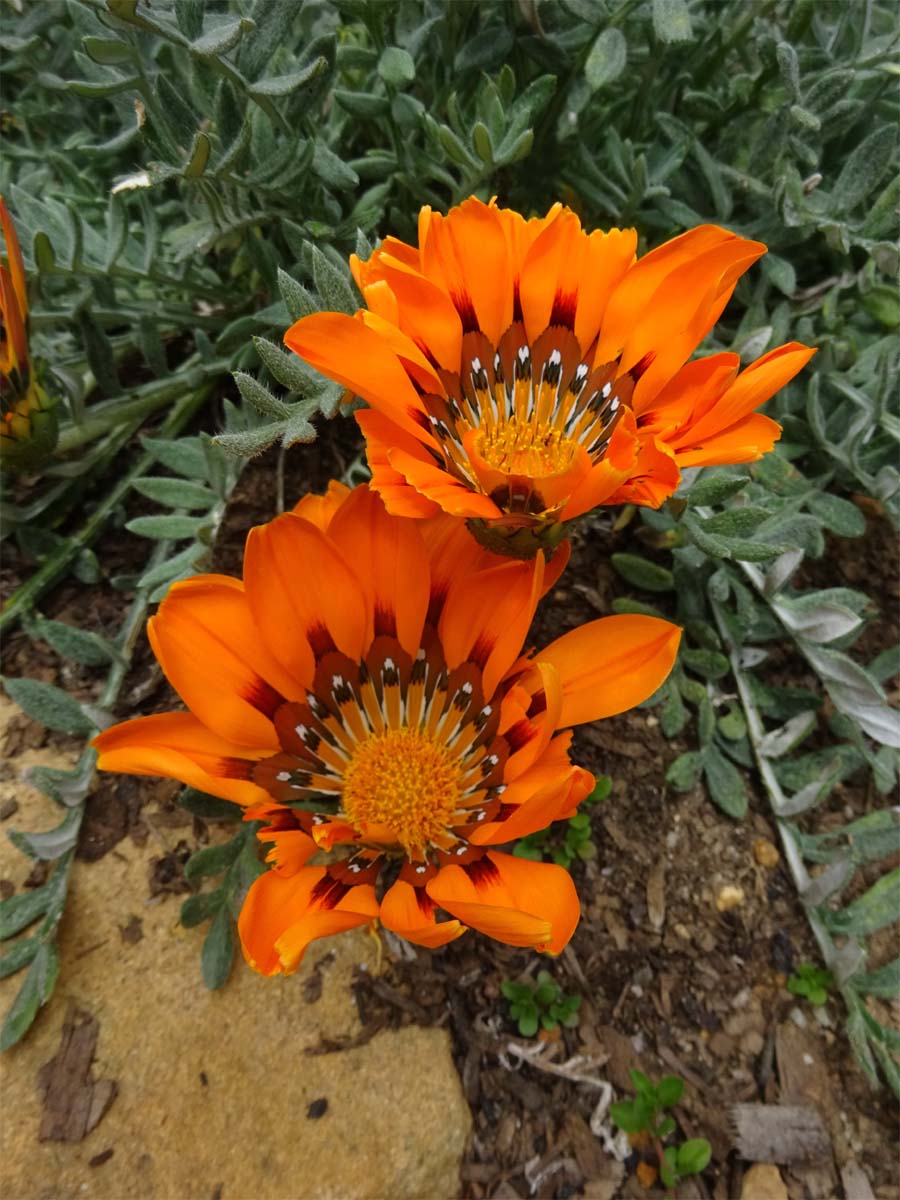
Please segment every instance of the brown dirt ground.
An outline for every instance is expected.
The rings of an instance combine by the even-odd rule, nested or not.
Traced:
[[[683,1135],[708,1137],[714,1151],[710,1168],[678,1194],[726,1200],[739,1195],[746,1165],[736,1155],[729,1111],[734,1102],[812,1100],[822,1110],[835,1158],[825,1169],[783,1169],[791,1200],[812,1200],[840,1194],[837,1173],[858,1162],[881,1200],[900,1195],[895,1164],[897,1105],[864,1078],[842,1033],[839,1001],[832,1000],[820,1017],[784,989],[794,965],[818,956],[785,866],[761,867],[752,853],[755,840],[779,841],[762,796],[755,789],[747,819],[737,824],[719,812],[700,789],[682,795],[666,789],[665,768],[691,740],[666,741],[652,712],[638,710],[576,732],[575,759],[614,780],[611,797],[590,811],[598,857],[572,867],[584,912],[570,948],[554,963],[471,934],[435,954],[419,948],[412,958],[397,956],[381,979],[361,979],[355,991],[363,1023],[370,1030],[413,1023],[448,1025],[475,1125],[460,1188],[465,1198],[646,1196],[635,1173],[636,1152],[621,1171],[588,1126],[600,1091],[530,1065],[517,1066],[506,1045],[518,1039],[499,986],[548,966],[564,990],[583,996],[579,1027],[547,1038],[550,1062],[586,1055],[590,1073],[628,1094],[628,1067],[636,1065],[652,1076],[677,1072],[688,1084],[676,1115]],[[186,890],[183,861],[209,837],[206,825],[178,808],[174,784],[103,778],[90,798],[78,856],[98,859],[124,837],[147,841],[147,818],[171,826],[179,842],[167,860],[154,863],[148,881],[149,892]],[[607,560],[612,550],[639,549],[633,524],[616,535],[602,516],[576,536],[570,568],[538,616],[532,640],[539,646],[569,628],[608,612],[609,600],[623,590]],[[824,559],[808,568],[810,583],[857,586],[873,592],[881,613],[861,639],[864,660],[897,638],[896,540],[886,520],[871,519],[865,539],[848,544],[835,539]],[[216,570],[238,574],[246,530],[276,511],[276,456],[269,453],[247,468],[233,497],[216,549]],[[288,506],[305,490],[320,490],[358,455],[359,443],[351,421],[327,425],[317,445],[287,454],[285,490]],[[16,631],[4,646],[4,673],[55,681],[85,700],[97,694],[98,671],[62,663],[49,648]],[[127,596],[106,582],[90,589],[66,581],[43,604],[45,615],[109,633],[117,628]],[[120,715],[171,708],[171,693],[142,642],[118,707]],[[109,576],[138,569],[147,543],[114,530],[97,549]],[[76,744],[22,717],[8,733],[3,751],[13,765],[18,749],[43,743]],[[832,811],[843,821],[872,807],[864,782],[850,781],[836,790]],[[13,550],[4,562],[2,588],[7,595],[28,568]],[[720,913],[714,899],[724,884],[742,888],[743,903]],[[797,660],[785,654],[778,673],[801,685],[813,683]],[[804,1029],[788,1017],[799,1008]]]

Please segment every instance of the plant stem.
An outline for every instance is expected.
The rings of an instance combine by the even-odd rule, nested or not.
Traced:
[[[116,507],[127,494],[134,479],[144,473],[153,463],[155,455],[146,451],[128,472],[106,495],[78,532],[64,542],[49,555],[39,569],[12,595],[0,614],[0,632],[5,631],[21,617],[68,569],[77,556],[99,536]],[[169,437],[177,434],[185,426],[213,389],[215,381],[205,381],[203,385],[188,392],[175,404],[159,431],[159,437]]]
[[[227,365],[226,359],[200,365],[198,356],[193,356],[183,364],[178,376],[164,380],[156,380],[136,389],[129,399],[115,397],[92,406],[84,422],[63,427],[58,441],[56,453],[65,455],[107,432],[114,426],[135,419],[142,420],[184,393],[186,389],[196,389],[202,377],[224,371]]]

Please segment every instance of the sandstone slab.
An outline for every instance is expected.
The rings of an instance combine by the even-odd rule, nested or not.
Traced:
[[[360,931],[316,943],[296,977],[264,980],[239,962],[224,989],[210,993],[198,975],[202,931],[178,926],[178,897],[148,898],[148,858],[161,851],[152,841],[142,850],[126,839],[97,863],[76,863],[60,935],[62,970],[56,992],[24,1041],[0,1059],[4,1115],[0,1128],[0,1192],[12,1200],[72,1200],[83,1197],[144,1200],[408,1200],[453,1198],[459,1194],[459,1165],[471,1123],[444,1030],[413,1027],[378,1033],[365,1044],[337,1052],[305,1054],[325,1041],[352,1038],[362,1031],[349,985],[355,968],[376,969],[374,938]],[[43,1114],[38,1072],[59,1050],[64,1021],[74,1006],[100,1023],[92,1075],[116,1083],[116,1097],[102,1119],[80,1142],[37,1141]],[[58,820],[58,809],[19,782],[14,785],[20,810],[9,824],[36,830]],[[0,875],[20,884],[30,864],[0,836]],[[0,1009],[7,1010],[22,979],[16,975],[0,984]],[[142,935],[122,936],[136,917]],[[29,761],[47,760],[43,751],[28,751]],[[323,986],[303,987],[315,971]]]

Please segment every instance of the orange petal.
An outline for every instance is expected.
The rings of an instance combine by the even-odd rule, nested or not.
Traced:
[[[705,415],[681,432],[677,440],[671,443],[678,451],[702,447],[709,443],[710,438],[720,434],[751,414],[797,374],[815,354],[815,349],[796,343],[789,343],[767,353],[744,370]],[[705,461],[747,461],[725,459]]]
[[[486,701],[492,697],[498,683],[518,656],[533,618],[541,591],[543,579],[543,558],[540,554],[532,562],[509,561],[466,577],[458,577],[452,584],[440,618],[439,633],[447,664],[452,669],[470,658],[482,668],[484,697]]]
[[[501,942],[559,954],[571,938],[580,915],[577,895],[569,873],[555,864],[537,863],[490,850],[484,858],[465,868],[453,865],[442,868],[426,887],[431,898],[454,917]]]
[[[149,640],[164,673],[190,710],[210,729],[236,746],[278,749],[279,743],[270,717],[284,699],[301,699],[305,690],[262,643],[241,583],[223,576],[199,576],[174,584],[148,627]]]
[[[28,361],[28,346],[23,314],[20,309],[12,278],[6,267],[0,264],[0,316],[2,320],[3,332],[7,335],[0,343],[4,350],[2,369],[5,374],[16,368],[23,368]]]
[[[579,276],[586,251],[586,237],[582,231],[579,219],[571,210],[563,208],[547,224],[528,250],[521,272],[519,289],[522,314],[528,340],[533,343],[551,323],[551,317],[557,297],[570,305],[572,323],[574,319]]]
[[[461,317],[464,333],[477,325],[495,346],[512,321],[513,286],[506,237],[495,208],[472,196],[444,217],[425,207],[420,215],[419,242],[422,272],[449,295]]]
[[[330,538],[348,562],[352,563],[365,593],[370,623],[367,640],[382,634],[398,638],[404,649],[414,658],[420,646],[422,631],[428,606],[430,581],[428,559],[418,523],[388,515],[382,500],[365,486],[357,487],[330,526]]]
[[[707,251],[734,239],[738,236],[720,227],[709,224],[700,226],[668,241],[642,257],[626,274],[609,300],[600,332],[596,358],[597,363],[615,360],[624,347],[633,328],[643,316],[649,299],[669,275],[680,266],[691,262]]]
[[[678,432],[707,412],[716,402],[735,379],[739,370],[740,360],[738,355],[729,351],[689,361],[677,371],[656,397],[647,401],[640,412],[642,432],[653,433],[672,444]]]
[[[622,615],[599,619],[581,626],[559,638],[537,654],[537,660],[554,664],[562,682],[563,702],[559,728],[595,720],[626,711],[651,696],[666,679],[674,664],[681,635],[680,628],[662,619],[636,615]]]
[[[134,719],[111,727],[100,734],[91,743],[98,753],[98,769],[137,775],[147,775],[175,779],[202,792],[245,806],[269,800],[268,793],[245,777],[254,762],[270,753],[268,747],[253,751],[244,746],[238,747],[209,730],[192,713],[158,714]]]
[[[488,496],[476,491],[433,463],[426,462],[401,449],[387,451],[388,464],[399,473],[411,487],[445,511],[459,517],[478,517],[485,518],[500,517],[501,511]]]
[[[586,237],[587,244],[578,291],[578,298],[574,331],[576,337],[584,352],[593,343],[602,327],[609,299],[634,262],[637,243],[636,229],[612,229],[607,232],[595,231]]]
[[[432,517],[442,512],[440,506],[412,487],[401,473],[391,466],[388,457],[395,449],[403,449],[413,457],[427,462],[427,452],[419,442],[383,413],[369,409],[356,412],[355,418],[366,439],[367,460],[372,473],[370,485],[381,497],[389,513],[404,517]]]
[[[292,514],[285,514],[264,525],[255,527],[249,534],[245,551],[244,574],[250,607],[269,650],[305,688],[312,684],[315,649],[318,655],[334,645],[356,662],[361,659],[366,648],[367,614],[363,590],[356,575],[331,540],[316,527]]]
[[[4,199],[0,194],[0,226],[3,236],[11,281],[17,302],[18,310],[23,324],[29,313],[27,290],[27,282],[22,254],[13,222]]]
[[[460,369],[462,326],[458,313],[447,293],[433,282],[420,274],[417,267],[410,269],[382,254],[380,261],[380,274],[396,300],[398,308],[397,325],[421,348],[427,348],[431,357],[448,370],[456,372]]]
[[[350,889],[335,906],[329,907],[322,900],[333,900],[334,892],[326,888],[326,867],[305,867],[289,876],[270,870],[258,878],[249,889],[238,920],[238,929],[245,957],[252,968],[264,975],[293,972],[299,964],[306,948],[312,940],[364,924],[377,915],[378,906],[373,887],[366,885]]]
[[[293,509],[293,513],[318,527],[322,532],[326,532],[333,517],[344,502],[351,494],[351,489],[338,480],[331,480],[324,495],[310,494],[303,495]]]
[[[389,414],[402,428],[415,435],[424,434],[417,418],[423,411],[418,395],[396,355],[386,344],[384,339],[361,321],[342,313],[322,312],[313,314],[296,322],[284,335],[285,344],[319,371],[350,389],[374,407]]]
[[[529,663],[524,674],[519,678],[513,691],[522,701],[521,708],[517,707],[511,720],[507,711],[509,696],[502,702],[499,732],[504,733],[511,752],[504,769],[504,781],[508,783],[521,775],[545,752],[558,726],[562,703],[562,689],[558,674],[549,663]]]
[[[676,452],[677,461],[682,468],[693,467],[735,464],[757,460],[772,449],[782,432],[778,423],[763,414],[753,413],[724,432],[707,438],[702,445]]]
[[[593,787],[594,777],[588,772],[571,764],[567,756],[572,734],[568,731],[555,737],[537,762],[507,786],[502,795],[504,811],[510,806],[513,810],[504,819],[477,827],[470,836],[471,843],[482,845],[507,843],[543,829],[555,821],[570,818]]]
[[[627,411],[617,425],[606,453],[602,460],[592,467],[573,490],[560,515],[562,520],[569,520],[608,502],[612,494],[633,475],[637,468],[640,442],[634,431],[634,417]]]
[[[676,490],[680,481],[679,467],[674,453],[662,439],[648,435],[640,437],[637,460],[625,481],[606,499],[606,504],[619,504],[630,503],[657,508]]]
[[[467,930],[458,920],[452,920],[439,923],[435,920],[435,905],[423,888],[416,888],[402,880],[398,880],[388,889],[381,903],[380,918],[383,925],[409,942],[433,948],[446,944],[462,935]]]
[[[730,297],[738,278],[765,252],[765,246],[736,237],[711,249],[673,271],[653,294],[646,297],[645,306],[640,318],[630,332],[622,353],[620,369],[626,372],[649,357],[649,364],[637,380],[632,399],[636,411],[640,411],[649,397],[655,396],[691,355],[719,317]]]
[[[271,847],[266,856],[266,862],[273,864],[271,869],[281,875],[292,876],[305,866],[318,849],[316,841],[301,829],[276,829],[260,830],[258,838],[261,843],[270,843]]]

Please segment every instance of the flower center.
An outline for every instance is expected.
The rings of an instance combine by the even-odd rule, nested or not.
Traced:
[[[446,749],[418,729],[402,728],[369,737],[357,744],[344,774],[342,793],[342,808],[350,822],[359,828],[366,823],[386,826],[395,836],[396,842],[409,853],[420,852],[445,832],[460,801],[461,766]]]
[[[547,422],[535,423],[531,420],[523,421],[514,416],[482,432],[476,444],[477,451],[488,465],[507,474],[521,475],[537,478],[558,474],[570,467],[577,443],[564,436],[562,430]]]

